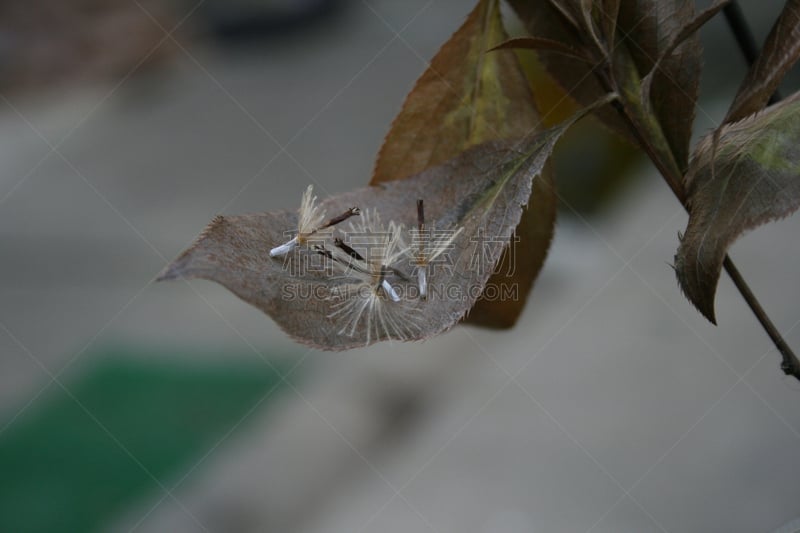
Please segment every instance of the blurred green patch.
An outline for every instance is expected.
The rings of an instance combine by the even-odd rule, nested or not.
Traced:
[[[155,496],[165,494],[161,484],[169,489],[254,408],[263,409],[276,395],[285,367],[274,370],[263,362],[243,363],[244,357],[230,357],[232,363],[210,362],[210,357],[175,357],[173,353],[158,354],[148,350],[145,357],[128,350],[109,350],[92,358],[93,362],[74,380],[65,382],[68,393],[54,384],[0,435],[0,532],[81,532],[97,530],[117,518],[127,507],[149,493]]]

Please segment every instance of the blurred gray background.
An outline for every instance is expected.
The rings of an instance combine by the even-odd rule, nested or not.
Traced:
[[[462,22],[473,3],[452,0],[402,1],[340,1],[320,16],[249,31],[259,38],[237,36],[211,4],[138,5],[104,40],[138,42],[119,65],[100,59],[77,80],[55,73],[72,55],[38,71],[6,69],[0,116],[0,441],[53,391],[63,393],[100,345],[181,346],[178,364],[194,365],[192,353],[229,365],[245,362],[290,368],[279,395],[266,394],[247,408],[199,457],[132,498],[100,528],[107,531],[498,532],[770,532],[800,515],[800,384],[780,373],[780,358],[730,282],[722,277],[717,304],[719,328],[709,325],[680,294],[670,264],[687,217],[647,161],[634,159],[629,183],[604,206],[585,213],[563,208],[549,258],[517,327],[507,332],[463,327],[425,343],[385,344],[344,353],[312,352],[292,343],[269,319],[217,285],[206,282],[153,284],[156,274],[193,239],[214,215],[294,208],[309,182],[324,196],[365,185],[378,149],[407,92],[440,46]],[[747,234],[730,253],[791,346],[800,349],[799,220],[797,216]],[[722,116],[746,68],[721,17],[701,31],[707,54],[696,132],[707,132]],[[608,142],[596,126],[587,139],[572,139],[570,171],[588,180],[601,154],[576,167],[574,153],[595,153]],[[742,5],[761,42],[781,3],[767,1]],[[142,360],[161,357],[141,349]]]

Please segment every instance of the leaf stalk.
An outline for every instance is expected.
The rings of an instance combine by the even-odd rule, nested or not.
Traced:
[[[648,102],[644,101],[640,90],[642,81],[632,63],[632,58],[620,47],[614,57],[610,76],[598,76],[607,90],[617,92],[622,97],[612,104],[627,123],[642,148],[654,164],[673,193],[688,212],[687,195],[684,186],[683,174],[671,150],[661,127],[648,106]],[[800,361],[780,333],[748,285],[729,255],[725,255],[723,267],[782,357],[781,368],[785,374],[793,376],[800,381]],[[754,54],[748,47],[754,45],[746,20],[742,17],[740,8],[735,1],[725,6],[725,12],[732,30],[737,36],[737,40],[749,62],[754,61],[758,54],[757,46]],[[741,36],[737,33],[741,28],[745,28]],[[779,98],[776,92],[772,99]]]

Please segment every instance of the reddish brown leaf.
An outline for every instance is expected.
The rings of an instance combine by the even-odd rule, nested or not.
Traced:
[[[725,122],[734,122],[760,110],[765,106],[787,73],[800,57],[800,0],[788,0],[781,14],[775,23],[767,39],[763,50],[743,81],[724,121]]]
[[[716,0],[713,4],[698,14],[678,32],[672,35],[665,48],[660,51],[660,55],[648,74],[646,78],[651,79],[655,72],[659,71],[661,66],[664,61],[670,58],[675,49],[691,37],[705,24],[712,18],[718,14],[731,0]]]
[[[598,51],[602,52],[604,57],[611,58],[613,49],[616,41],[616,26],[620,8],[620,4],[619,0],[580,0],[580,7],[584,29],[588,35],[590,35]]]
[[[560,43],[563,48],[578,50],[582,60],[560,54],[543,53],[539,55],[541,62],[552,77],[574,101],[583,106],[590,105],[608,91],[598,81],[597,73],[603,62],[602,56],[595,50],[588,47],[584,40],[586,32],[583,28],[579,2],[575,0],[553,3],[546,1],[508,0],[525,25],[526,29],[532,37]],[[595,113],[603,124],[611,130],[634,144],[636,140],[632,135],[629,127],[615,110],[603,107]]]
[[[459,29],[441,48],[407,97],[402,109],[395,119],[378,155],[371,184],[404,178],[456,156],[466,148],[489,140],[522,137],[537,130],[540,121],[527,81],[513,52],[485,53],[494,45],[506,40],[497,0],[481,0]]]
[[[684,30],[696,21],[693,4],[684,0],[639,0],[622,3],[619,18],[619,29],[625,37],[619,44],[633,60],[639,74],[643,78],[651,72],[658,62],[658,69],[653,74],[650,83],[650,107],[655,113],[667,143],[680,169],[685,170],[688,161],[689,147],[699,89],[702,50],[697,36],[694,32],[687,36]]]
[[[534,180],[529,204],[523,213],[521,220],[493,275],[487,284],[490,288],[482,296],[469,312],[466,322],[471,324],[501,329],[512,327],[518,319],[524,307],[526,298],[532,287],[538,273],[546,258],[553,232],[557,203],[553,199],[555,192],[553,181],[546,176],[553,176],[548,163],[544,168],[541,176]]]
[[[513,51],[486,52],[494,45],[507,39],[497,0],[482,0],[470,14],[464,24],[442,47],[407,97],[402,109],[393,123],[378,156],[371,185],[404,178],[454,157],[470,146],[490,140],[525,136],[540,129],[540,120],[528,83]],[[468,322],[491,327],[511,327],[522,310],[528,293],[543,263],[553,232],[556,200],[551,171],[548,167],[534,186],[534,192],[530,207],[525,212],[517,233],[524,253],[518,254],[514,277],[499,274],[492,284],[515,284],[519,291],[516,299],[481,299],[468,318]]]
[[[715,322],[714,298],[723,262],[730,244],[745,231],[772,220],[787,216],[800,206],[800,92],[790,98],[738,122],[727,124],[701,141],[696,148],[686,179],[690,216],[688,226],[675,258],[675,267],[680,286],[689,299],[710,321]]]

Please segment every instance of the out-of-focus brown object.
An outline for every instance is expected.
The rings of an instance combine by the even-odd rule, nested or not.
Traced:
[[[34,2],[22,2],[11,0],[0,0],[0,90],[7,92],[50,90],[66,85],[89,82],[115,82],[139,66],[158,64],[175,48],[164,32],[174,28],[175,19],[168,10],[171,4],[152,0],[85,0],[38,0]]]

